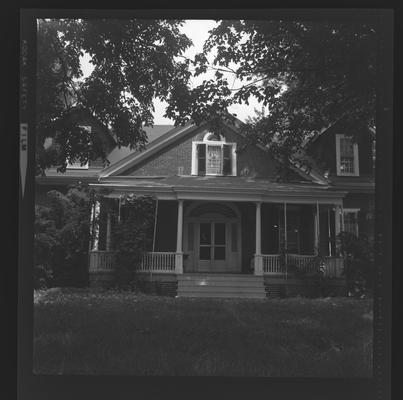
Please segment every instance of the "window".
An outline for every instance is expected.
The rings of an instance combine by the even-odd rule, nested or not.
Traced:
[[[82,166],[80,161],[75,161],[77,162],[69,163],[67,165],[67,169],[88,169],[89,167],[89,161],[87,161],[87,163],[83,165]],[[81,126],[80,124],[80,127],[84,129],[89,133],[91,133],[91,126]]]
[[[232,176],[236,175],[236,143],[226,143],[225,138],[211,133],[207,133],[202,142],[193,142],[192,155],[192,175],[223,175]]]
[[[343,226],[342,230],[346,232],[350,232],[358,237],[359,232],[358,227],[358,215],[359,209],[344,209],[343,212]]]
[[[358,148],[358,144],[353,142],[351,137],[347,137],[341,134],[336,134],[336,153],[337,175],[342,176],[359,176]]]

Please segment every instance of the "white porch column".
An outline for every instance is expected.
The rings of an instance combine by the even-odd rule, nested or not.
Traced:
[[[178,200],[178,207],[177,230],[177,241],[175,261],[175,272],[178,274],[183,274],[183,252],[182,248],[183,234],[183,200],[179,199],[181,200]]]
[[[109,211],[107,214],[107,218],[106,235],[106,251],[110,251],[111,249],[111,215]]]
[[[256,206],[256,240],[254,264],[254,274],[257,275],[263,275],[263,266],[261,250],[261,203],[257,201]]]
[[[314,249],[315,255],[318,255],[319,251],[319,221],[319,205],[317,202],[316,205],[314,219]]]
[[[98,250],[99,240],[99,222],[98,220],[100,212],[100,202],[98,201],[97,200],[93,206],[93,210],[94,209],[92,222],[93,230],[93,244],[92,248],[93,252]]]
[[[331,207],[327,206],[327,210],[328,228],[328,248],[329,256],[332,256],[331,236],[330,218],[330,208]]]

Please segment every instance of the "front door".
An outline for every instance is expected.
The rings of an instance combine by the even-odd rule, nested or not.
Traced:
[[[223,272],[228,270],[228,239],[227,241],[228,233],[228,225],[224,222],[200,222],[199,227],[198,264],[198,270],[202,272]]]

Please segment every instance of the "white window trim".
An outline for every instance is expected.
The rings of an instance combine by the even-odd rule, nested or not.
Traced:
[[[197,145],[202,144],[206,144],[206,171],[205,176],[237,176],[237,164],[236,143],[234,142],[227,143],[224,138],[220,135],[223,141],[209,141],[211,140],[196,141],[192,142],[192,156],[191,175],[198,175],[198,168],[197,149]],[[231,154],[232,156],[232,175],[225,175],[222,173],[207,173],[207,146],[211,145],[216,146],[221,146],[221,152],[223,152],[223,145],[232,145],[232,150]],[[206,138],[212,134],[208,133],[203,137]]]
[[[80,161],[72,163],[68,163],[66,168],[69,169],[81,169],[79,170],[89,169],[89,160],[87,160],[87,163],[83,165],[81,165]],[[90,134],[93,127],[84,125],[79,125],[79,127],[88,130]]]
[[[337,134],[335,135],[336,139],[336,161],[337,175],[340,176],[359,176],[359,162],[358,145],[357,143],[353,143],[354,165],[354,171],[353,173],[341,171],[340,139],[345,137],[345,135],[343,134]]]
[[[360,208],[343,208],[342,212],[342,216],[343,230],[344,228],[344,223],[345,225],[344,219],[344,215],[348,213],[352,214],[356,214],[355,231],[356,236],[358,237],[359,235],[359,231],[358,216],[358,212],[360,212]]]

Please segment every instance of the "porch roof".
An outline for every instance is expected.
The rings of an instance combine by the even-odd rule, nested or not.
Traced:
[[[348,193],[324,185],[314,184],[310,182],[280,183],[257,178],[245,177],[190,176],[161,176],[157,177],[113,176],[99,179],[98,183],[90,184],[95,188],[103,188],[112,190],[108,197],[118,197],[123,194],[128,193],[143,195],[152,195],[162,200],[186,199],[191,200],[253,201],[272,202],[307,203],[312,204],[316,203],[337,204],[342,204],[342,198]]]

